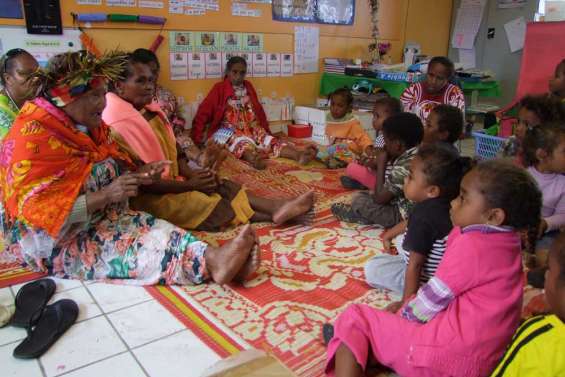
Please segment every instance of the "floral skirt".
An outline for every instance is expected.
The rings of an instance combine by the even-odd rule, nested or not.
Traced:
[[[58,277],[88,280],[101,280],[134,285],[173,284],[185,285],[203,283],[208,277],[204,256],[207,244],[196,239],[192,234],[165,221],[156,218],[144,212],[127,210],[118,214],[106,216],[100,220],[82,227],[71,229],[55,246],[50,257],[42,262],[50,274]]]

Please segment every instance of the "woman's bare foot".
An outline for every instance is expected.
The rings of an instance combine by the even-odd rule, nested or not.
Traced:
[[[300,153],[299,157],[298,162],[302,165],[308,164],[310,162],[315,158],[317,154],[317,150],[316,148],[312,146],[308,146],[302,151]]]
[[[249,224],[244,226],[238,235],[232,240],[218,248],[208,247],[205,254],[206,264],[213,281],[221,285],[226,284],[232,281],[244,266],[249,258],[256,241],[256,236],[252,227]]]
[[[273,214],[272,219],[275,224],[280,225],[288,221],[306,213],[311,209],[314,203],[314,191],[309,191],[297,197],[282,204]]]
[[[256,243],[253,247],[251,252],[247,260],[236,276],[234,280],[237,282],[242,283],[246,280],[256,271],[260,264],[260,249],[258,244]]]
[[[243,154],[242,158],[249,163],[256,169],[258,170],[262,170],[266,168],[266,163],[264,159],[258,152],[254,151],[247,151]]]

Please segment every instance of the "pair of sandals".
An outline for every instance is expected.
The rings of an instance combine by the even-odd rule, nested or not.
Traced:
[[[79,312],[78,306],[74,301],[67,299],[60,300],[50,305],[46,305],[56,291],[56,283],[50,279],[41,279],[24,285],[17,294],[15,302],[15,312],[9,323],[13,326],[27,329],[27,337],[13,350],[13,356],[22,359],[30,359],[40,357],[75,323]]]

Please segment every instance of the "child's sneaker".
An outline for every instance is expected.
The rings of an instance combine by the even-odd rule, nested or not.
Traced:
[[[340,180],[343,187],[347,189],[354,190],[368,190],[368,188],[356,180],[345,175],[340,177]]]

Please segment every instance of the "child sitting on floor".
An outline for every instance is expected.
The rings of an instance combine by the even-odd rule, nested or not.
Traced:
[[[339,220],[362,224],[376,224],[386,228],[392,227],[399,223],[406,218],[411,205],[404,196],[403,189],[404,180],[408,173],[409,166],[423,137],[423,127],[421,121],[416,115],[409,113],[400,113],[390,117],[383,123],[383,133],[386,147],[377,154],[375,159],[376,163],[377,181],[374,192],[360,192],[354,197],[351,205],[340,203],[333,204],[331,208],[332,212]],[[390,169],[386,179],[379,179],[385,176],[385,171],[388,161],[392,161]]]
[[[550,94],[559,100],[565,103],[565,58],[556,66],[554,77],[550,79],[549,84],[549,88]]]
[[[515,127],[514,134],[506,140],[500,154],[501,157],[512,158],[517,165],[524,166],[524,154],[522,146],[527,130],[549,122],[556,122],[565,121],[565,105],[561,103],[557,98],[544,95],[526,96],[521,99],[518,106],[518,122]]]
[[[552,244],[549,255],[549,268],[545,282],[545,296],[550,312],[546,315],[539,315],[531,318],[524,322],[516,332],[504,356],[490,377],[546,376],[550,377],[565,376],[565,359],[562,354],[565,349],[565,234],[561,233]]]
[[[392,115],[402,112],[402,105],[398,99],[393,97],[381,97],[376,100],[373,109],[373,114],[372,125],[376,133],[376,138],[373,147],[367,148],[365,152],[366,156],[355,162],[348,163],[345,175],[340,178],[343,187],[350,189],[374,189],[376,181],[376,174],[368,165],[370,158],[376,155],[380,149],[384,149],[384,137],[382,131],[382,127],[385,120]]]
[[[391,304],[389,309],[395,311],[408,299],[416,293],[421,283],[426,283],[434,274],[443,256],[448,235],[452,229],[452,225],[449,214],[451,201],[458,195],[461,179],[470,168],[472,161],[468,158],[461,158],[453,147],[445,143],[434,143],[421,146],[410,166],[410,172],[404,183],[404,195],[415,204],[409,215],[406,234],[398,237],[399,255],[380,254],[372,258],[365,266],[365,278],[372,287],[389,289],[395,292],[403,292],[402,300]]]
[[[527,131],[524,141],[524,158],[529,173],[534,177],[543,195],[543,205],[541,211],[541,219],[538,227],[534,229],[537,240],[535,244],[535,250],[539,260],[545,259],[540,254],[546,254],[554,238],[558,235],[559,229],[565,225],[565,174],[565,137],[565,127],[560,123],[548,123]],[[534,272],[530,271],[528,277],[531,284],[538,287],[543,286],[543,275],[545,270]],[[537,266],[543,269],[546,266]]]
[[[462,181],[459,196],[452,201],[450,215],[454,227],[448,238],[447,249],[434,277],[419,289],[417,295],[404,306],[398,314],[359,304],[353,304],[339,316],[334,325],[334,336],[328,346],[327,374],[339,376],[362,376],[367,369],[376,366],[386,366],[402,376],[455,376],[476,377],[488,375],[497,364],[520,321],[523,292],[522,266],[519,231],[536,224],[540,214],[541,194],[533,178],[525,171],[507,162],[494,160],[482,163],[466,174]]]
[[[330,111],[326,117],[326,134],[330,139],[330,146],[324,150],[320,150],[317,155],[317,159],[321,161],[329,168],[336,168],[345,167],[348,163],[352,161],[355,155],[361,155],[372,143],[371,139],[362,127],[357,117],[352,114],[352,107],[353,97],[349,89],[344,88],[335,90],[329,97],[330,101]]]

